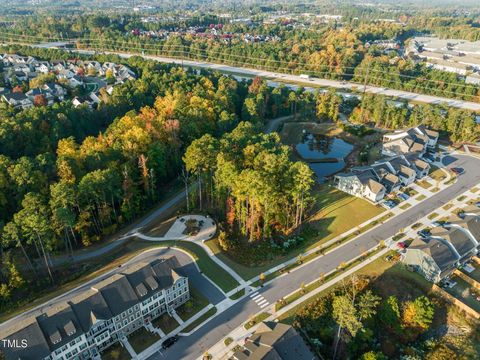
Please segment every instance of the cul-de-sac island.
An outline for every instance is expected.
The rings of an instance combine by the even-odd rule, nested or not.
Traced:
[[[440,0],[409,2],[386,0],[356,1],[249,1],[13,0],[0,7],[0,360],[127,360],[131,359],[268,360],[446,360],[480,359],[480,3],[472,0]]]

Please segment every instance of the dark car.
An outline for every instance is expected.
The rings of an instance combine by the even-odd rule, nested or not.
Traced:
[[[457,175],[460,175],[464,173],[466,171],[462,168],[454,167],[450,169],[451,171]]]
[[[430,233],[430,231],[426,229],[425,229],[418,231],[417,234],[418,235],[422,238],[426,238],[429,237]]]
[[[177,342],[179,338],[176,335],[166,339],[162,344],[162,348],[165,349],[169,348],[170,347]]]

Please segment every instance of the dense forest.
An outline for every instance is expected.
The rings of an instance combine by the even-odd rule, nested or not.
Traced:
[[[16,288],[24,288],[28,282],[30,289],[57,281],[51,258],[56,254],[71,254],[76,249],[90,245],[113,233],[121,226],[132,221],[157,202],[182,172],[183,165],[182,158],[189,144],[206,134],[214,138],[234,129],[242,118],[252,121],[251,130],[259,131],[268,117],[287,114],[291,109],[286,88],[274,89],[257,80],[253,86],[218,73],[189,71],[179,67],[164,65],[138,58],[130,58],[126,63],[140,75],[139,79],[117,86],[111,96],[106,96],[98,109],[74,108],[70,101],[18,111],[3,104],[0,113],[0,231],[2,260],[0,305],[7,306]],[[47,59],[59,57],[63,52],[24,48],[24,53]],[[286,157],[276,138],[278,151],[271,150],[270,156]],[[103,56],[96,59],[121,62],[120,58]],[[187,168],[194,173],[199,169]],[[275,143],[273,138],[266,143]]]

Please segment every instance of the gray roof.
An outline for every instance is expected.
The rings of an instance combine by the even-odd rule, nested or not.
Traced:
[[[461,257],[468,255],[475,247],[474,243],[470,239],[466,233],[460,229],[456,228],[452,228],[448,230],[443,228],[438,227],[431,230],[431,234],[434,236],[438,236],[448,241],[452,244]]]
[[[114,316],[118,315],[130,308],[139,302],[139,300],[132,286],[124,275],[120,274],[116,274],[91,287],[100,291],[112,314]]]
[[[104,298],[100,292],[93,289],[89,289],[69,302],[73,308],[83,330],[87,332],[97,320],[104,319],[108,319],[112,317],[112,313],[109,308]]]
[[[45,313],[38,317],[37,320],[44,334],[50,348],[50,349],[55,350],[77,337],[83,333],[78,320],[71,306],[66,303],[60,303],[60,304],[50,309]]]
[[[30,322],[21,324],[23,327],[18,331],[5,338],[11,340],[17,340],[20,345],[22,340],[27,340],[27,346],[25,348],[19,347],[3,347],[0,342],[0,347],[6,359],[19,360],[38,360],[50,355],[51,351],[49,347],[42,331],[38,323],[35,319],[30,319]],[[1,339],[4,339],[3,335]]]
[[[245,359],[260,360],[309,360],[317,358],[308,348],[301,337],[293,327],[285,324],[273,322],[262,322],[252,336],[245,342],[245,350],[236,352],[233,356],[237,359],[241,360]]]
[[[452,267],[458,259],[456,255],[450,247],[442,241],[438,239],[433,238],[425,239],[416,238],[408,248],[412,250],[415,249],[423,251],[433,259],[442,272],[447,269]]]

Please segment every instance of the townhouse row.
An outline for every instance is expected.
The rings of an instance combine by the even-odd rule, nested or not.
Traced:
[[[168,257],[149,262],[140,262],[102,280],[86,289],[75,293],[69,300],[43,307],[41,311],[34,316],[23,317],[19,320],[0,327],[0,339],[5,340],[1,349],[7,360],[74,360],[99,359],[102,351],[164,313],[169,313],[190,299],[188,277],[182,276],[181,266],[175,257]],[[22,343],[26,343],[25,347],[13,345]]]
[[[438,138],[438,133],[427,128],[422,125],[411,129],[386,134],[383,139],[382,152],[385,157],[371,165],[353,168],[348,172],[339,173],[334,176],[334,186],[340,190],[347,193],[358,197],[363,198],[375,203],[380,202],[389,193],[393,193],[397,191],[402,187],[413,183],[416,179],[420,179],[428,175],[431,167],[424,157],[429,150],[435,148]]]

